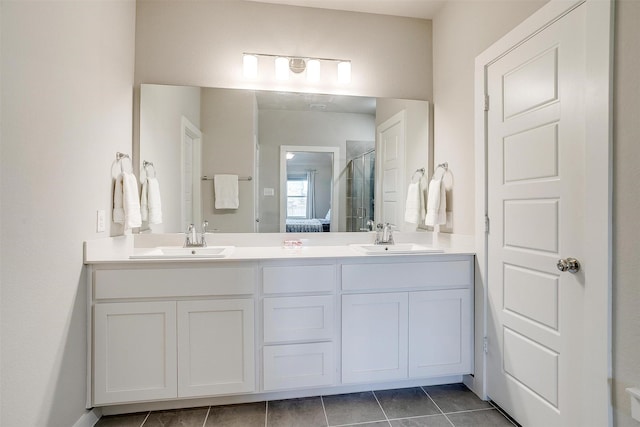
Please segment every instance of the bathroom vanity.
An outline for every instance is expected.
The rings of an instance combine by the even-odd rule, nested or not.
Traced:
[[[209,403],[228,403],[460,381],[462,375],[473,373],[473,304],[474,256],[471,252],[451,250],[430,254],[367,255],[345,245],[295,248],[269,247],[236,247],[230,255],[220,259],[130,259],[126,254],[91,256],[87,259],[89,284],[88,407],[174,401],[207,397]]]

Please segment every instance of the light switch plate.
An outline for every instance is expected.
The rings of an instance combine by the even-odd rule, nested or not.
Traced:
[[[105,210],[97,210],[96,221],[96,232],[101,233],[99,232],[104,232],[106,228],[106,215]]]
[[[274,188],[264,188],[263,193],[264,196],[273,196],[275,195],[275,191]]]

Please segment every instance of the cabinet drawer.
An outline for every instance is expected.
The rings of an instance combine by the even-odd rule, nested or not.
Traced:
[[[169,268],[110,270],[95,270],[94,275],[94,299],[139,298],[195,296],[228,295],[242,295],[255,293],[255,267],[212,267],[202,268],[190,267],[188,268]]]
[[[263,352],[264,391],[307,387],[328,386],[334,384],[334,359],[332,343],[311,343],[309,344],[295,344],[275,346],[265,346]]]
[[[265,266],[262,271],[263,281],[263,289],[265,294],[284,293],[327,292],[334,291],[336,278],[334,265],[307,265],[305,266]]]
[[[449,288],[470,287],[473,282],[473,266],[470,258],[465,259],[399,263],[359,264],[346,264],[342,266],[342,289],[349,290],[385,289],[427,287]]]
[[[333,335],[334,315],[334,296],[306,296],[304,297],[291,297],[265,298],[263,303],[264,313],[264,342],[277,342],[331,339]]]

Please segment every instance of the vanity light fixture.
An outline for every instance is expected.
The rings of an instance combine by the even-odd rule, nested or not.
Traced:
[[[337,82],[340,84],[348,84],[351,80],[351,61],[347,60],[327,58],[318,58],[295,56],[285,56],[269,54],[251,53],[243,53],[243,69],[245,78],[252,79],[257,78],[258,70],[258,61],[260,57],[265,57],[274,61],[275,73],[276,80],[283,81],[290,79],[290,73],[300,75],[305,73],[307,82],[312,83],[317,83],[321,80],[321,62],[330,62],[336,64],[337,68]]]

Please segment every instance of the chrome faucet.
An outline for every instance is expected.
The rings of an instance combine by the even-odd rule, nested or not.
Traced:
[[[198,234],[196,228],[194,224],[190,224],[185,234],[185,240],[184,247],[207,247],[206,237],[205,239],[206,230],[208,225],[208,221],[204,221],[202,225],[202,229],[200,234],[200,238],[198,240]]]
[[[379,245],[394,245],[394,240],[392,230],[393,225],[389,223],[380,223],[376,225],[376,238],[374,244]]]

